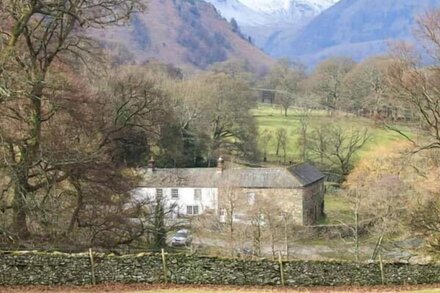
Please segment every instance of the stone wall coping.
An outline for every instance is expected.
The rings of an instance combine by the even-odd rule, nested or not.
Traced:
[[[32,250],[14,251],[0,250],[0,256],[4,255],[21,256],[25,255],[44,256],[62,256],[67,257],[88,258],[90,257],[89,252],[70,253],[57,251],[46,251]],[[180,253],[172,253],[166,252],[167,257],[181,257],[194,258],[218,260],[253,262],[262,262],[277,263],[280,261],[274,261],[268,258],[260,258],[256,259],[246,258],[230,258],[226,257]],[[294,259],[292,260],[282,260],[282,262],[288,264],[290,263],[295,264],[318,264],[365,265],[377,264],[379,261],[368,260],[359,262],[335,259],[323,260],[308,260]],[[113,253],[105,253],[97,251],[93,251],[93,256],[99,258],[122,258],[120,259],[129,258],[156,257],[161,257],[161,253],[153,252],[144,252],[118,255]],[[394,261],[383,261],[383,264],[394,265],[412,265],[425,266],[432,265],[440,265],[440,261],[433,260],[429,262],[419,263],[412,263],[408,261],[402,261],[398,262]]]

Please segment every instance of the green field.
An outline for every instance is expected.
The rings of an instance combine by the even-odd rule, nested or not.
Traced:
[[[349,202],[345,199],[340,196],[329,194],[327,193],[325,196],[325,208],[326,218],[321,220],[323,221],[319,224],[337,224],[344,223],[348,224],[354,222],[354,214]]]
[[[298,142],[300,133],[300,118],[304,115],[304,111],[300,109],[290,109],[286,118],[280,109],[277,105],[259,104],[257,108],[251,112],[257,121],[258,129],[260,134],[267,128],[272,134],[272,138],[269,143],[268,148],[268,160],[272,162],[278,162],[283,160],[282,150],[277,158],[276,154],[276,144],[275,133],[278,128],[285,128],[288,136],[287,157],[286,161],[298,161],[300,157],[300,150],[298,146]],[[325,111],[311,111],[308,120],[308,132],[310,133],[313,129],[328,125],[340,125],[348,130],[359,129],[368,129],[372,137],[363,150],[360,155],[364,154],[378,146],[385,145],[388,143],[399,140],[405,140],[402,136],[395,132],[385,129],[384,126],[369,119],[354,116],[350,114],[338,114],[330,115]]]

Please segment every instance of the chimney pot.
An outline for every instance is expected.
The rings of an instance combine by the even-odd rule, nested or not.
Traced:
[[[223,172],[225,167],[224,160],[222,157],[219,157],[218,161],[217,159],[217,173],[221,173]]]
[[[154,172],[156,168],[156,166],[154,158],[151,156],[149,161],[148,162],[148,171],[150,172]]]

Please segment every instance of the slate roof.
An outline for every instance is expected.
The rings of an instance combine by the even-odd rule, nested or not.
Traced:
[[[313,166],[309,164],[303,163],[305,164],[301,164],[288,168],[288,171],[295,177],[305,186],[309,185],[324,178],[325,176],[320,170]]]
[[[140,185],[144,187],[201,187],[230,187],[253,188],[300,188],[311,184],[326,177],[317,168],[305,163],[286,168],[240,168],[226,169],[221,173],[217,172],[217,168],[192,168],[170,169],[157,169],[153,172],[143,171],[142,174],[144,178]]]

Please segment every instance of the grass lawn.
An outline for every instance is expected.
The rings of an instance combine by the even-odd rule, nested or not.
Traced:
[[[318,224],[337,224],[344,223],[349,224],[354,222],[354,215],[349,202],[345,199],[343,197],[331,194],[325,194],[325,212],[327,217]]]
[[[290,109],[286,118],[277,105],[259,104],[257,108],[251,112],[257,121],[259,133],[267,129],[272,133],[272,138],[268,147],[268,160],[272,162],[282,161],[282,150],[277,158],[276,154],[276,144],[275,133],[278,128],[286,128],[288,137],[287,161],[295,161],[299,159],[300,155],[300,150],[298,144],[300,129],[300,119],[303,114],[302,110],[294,109]],[[367,144],[364,149],[360,154],[365,153],[380,145],[383,145],[393,141],[404,140],[403,137],[395,132],[387,130],[382,126],[369,119],[353,116],[349,114],[336,114],[332,117],[325,111],[312,111],[309,117],[309,123],[308,130],[309,132],[314,128],[327,125],[338,124],[344,127],[348,130],[355,129],[362,129],[367,128],[372,136],[371,140]]]

